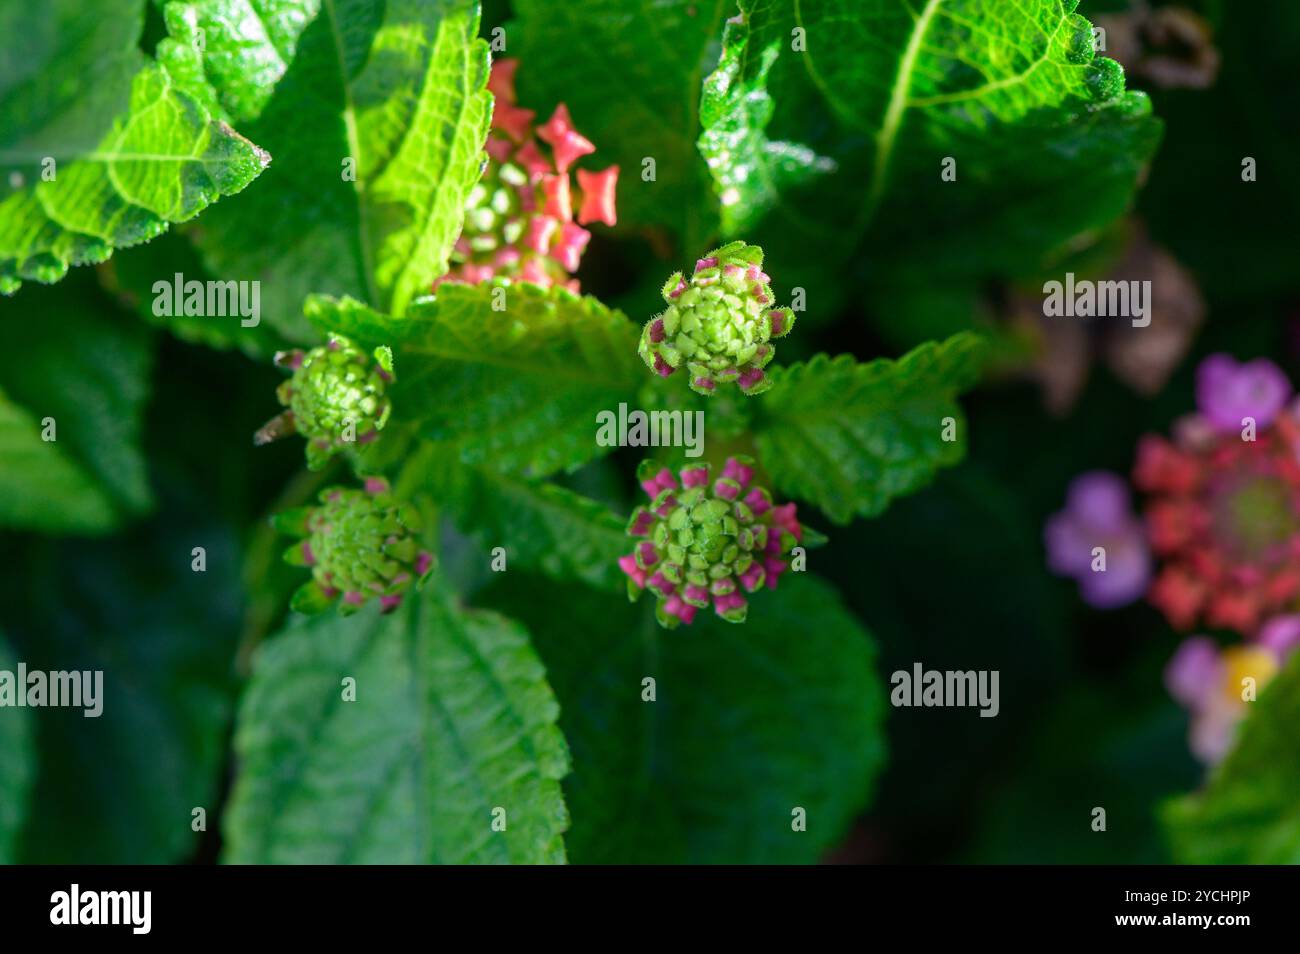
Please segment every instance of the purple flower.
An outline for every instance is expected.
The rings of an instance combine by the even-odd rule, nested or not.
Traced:
[[[1215,354],[1206,358],[1198,368],[1196,382],[1197,404],[1201,413],[1218,431],[1227,432],[1241,430],[1243,418],[1252,417],[1259,429],[1270,425],[1292,393],[1290,382],[1280,368],[1272,362],[1263,358],[1241,364],[1227,354]]]
[[[1200,708],[1202,702],[1223,679],[1223,666],[1217,645],[1209,636],[1200,635],[1188,638],[1179,647],[1167,665],[1164,674],[1165,684],[1172,697],[1186,708],[1193,709]]]
[[[1256,641],[1221,649],[1207,636],[1194,636],[1183,642],[1167,665],[1164,674],[1165,684],[1170,693],[1191,715],[1189,747],[1198,759],[1207,764],[1218,763],[1232,747],[1238,724],[1247,712],[1246,686],[1253,680],[1255,693],[1261,691],[1285,664],[1289,656],[1300,644],[1300,615],[1276,617],[1262,628]]]
[[[1255,643],[1273,652],[1281,659],[1285,659],[1293,649],[1300,645],[1300,614],[1277,616],[1262,626],[1254,638]]]
[[[1046,524],[1044,537],[1049,568],[1059,575],[1072,577],[1078,582],[1083,599],[1096,608],[1113,608],[1133,602],[1145,593],[1151,576],[1151,559],[1142,524],[1131,510],[1128,487],[1121,477],[1109,472],[1093,471],[1077,476],[1068,489],[1065,509],[1053,515]]]

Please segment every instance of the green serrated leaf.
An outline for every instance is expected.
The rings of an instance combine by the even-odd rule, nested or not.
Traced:
[[[562,836],[568,821],[559,781],[569,769],[567,749],[556,723],[558,708],[524,628],[494,613],[459,609],[439,585],[430,584],[387,617],[372,607],[345,619],[331,613],[291,627],[262,648],[240,713],[235,745],[241,767],[225,823],[226,861],[237,863],[557,863],[565,860]],[[344,679],[355,679],[355,701],[344,700]],[[505,822],[505,830],[494,830],[494,814]]]
[[[880,513],[894,497],[914,491],[929,481],[938,468],[958,463],[966,449],[966,424],[954,396],[978,379],[984,347],[981,337],[965,332],[944,341],[924,344],[898,360],[879,359],[863,364],[844,354],[833,359],[824,355],[776,370],[774,387],[763,396],[762,414],[755,427],[763,465],[784,495],[811,501],[837,523]],[[943,439],[948,428],[953,440]]]
[[[553,483],[525,479],[490,469],[462,464],[452,446],[425,443],[405,466],[399,487],[428,491],[438,505],[451,513],[458,527],[486,549],[501,547],[506,551],[507,565],[532,568],[556,580],[578,580],[594,587],[622,592],[626,581],[615,561],[631,547],[625,532],[626,520],[602,504]]]
[[[353,300],[313,296],[306,305],[309,318],[322,331],[335,331],[370,344],[388,343],[394,348],[397,381],[393,389],[393,421],[418,421],[426,438],[457,444],[463,462],[539,476],[574,468],[610,450],[597,444],[597,413],[632,399],[646,374],[636,353],[637,329],[622,313],[558,287],[544,289],[532,284],[483,283],[475,286],[443,284],[435,297],[416,301],[402,318],[387,317]]]
[[[1185,863],[1216,864],[1300,864],[1300,739],[1295,730],[1300,721],[1300,653],[1295,653],[1286,669],[1266,685],[1238,730],[1238,739],[1232,751],[1215,769],[1205,790],[1166,804],[1162,817],[1177,859]]]
[[[28,814],[28,799],[35,773],[35,759],[34,730],[29,710],[8,704],[0,708],[0,864],[14,864],[18,835]],[[0,671],[16,674],[16,658],[0,637]]]
[[[503,608],[525,620],[536,640],[562,705],[561,724],[573,750],[574,772],[565,787],[574,822],[566,844],[577,863],[813,863],[838,842],[854,817],[868,805],[873,781],[884,760],[884,685],[874,671],[872,641],[825,583],[797,574],[783,579],[779,590],[755,595],[747,623],[740,626],[701,616],[691,627],[669,633],[658,628],[648,608],[578,587],[510,580],[492,591]],[[796,807],[806,810],[806,832],[794,827]],[[644,701],[647,677],[654,679],[654,701]]]
[[[103,261],[116,249],[153,239],[171,224],[190,220],[221,197],[240,191],[265,168],[271,157],[207,111],[201,91],[175,80],[164,66],[147,60],[136,47],[142,7],[140,0],[111,0],[91,10],[76,0],[60,0],[47,4],[12,4],[0,16],[0,35],[25,37],[32,55],[0,62],[0,161],[7,173],[6,193],[0,203],[0,292],[13,293],[24,280],[55,282],[72,266]]]
[[[1158,143],[1161,129],[1144,94],[1125,90],[1119,64],[1093,55],[1090,23],[1072,12],[1078,0],[923,0],[911,5],[888,0],[826,0],[812,5],[789,0],[744,0],[743,7],[757,48],[780,47],[767,84],[777,108],[773,132],[839,159],[840,171],[794,201],[789,196],[759,239],[778,258],[785,247],[815,249],[839,261],[858,248],[861,277],[884,284],[1009,274],[1036,265],[1045,254],[1110,222],[1127,209],[1142,171]],[[844,242],[846,232],[863,243]]]
[[[514,4],[516,18],[508,28],[511,55],[520,57],[517,80],[521,104],[545,118],[559,101],[567,104],[575,126],[595,144],[600,154],[623,169],[619,192],[619,227],[663,226],[673,231],[688,255],[705,244],[715,224],[708,197],[707,175],[696,148],[701,82],[716,60],[716,39],[729,10],[726,2],[699,3],[694,0],[666,0],[652,4],[631,4],[623,0],[572,0],[559,4],[545,0],[520,0]]]
[[[197,240],[207,265],[218,275],[261,278],[265,319],[291,339],[307,342],[312,336],[300,310],[311,292],[350,296],[397,315],[446,271],[450,250],[460,230],[467,193],[478,178],[491,110],[487,43],[477,38],[478,4],[464,0],[330,0],[299,39],[295,59],[249,132],[274,152],[277,161],[258,191],[206,218]]]
[[[720,205],[721,230],[725,237],[738,236],[752,228],[765,213],[781,201],[782,193],[817,176],[835,171],[834,159],[817,155],[810,147],[797,143],[770,140],[765,133],[776,106],[766,88],[768,74],[780,51],[780,43],[774,40],[759,51],[750,42],[750,29],[742,16],[727,22],[723,37],[723,55],[716,69],[704,81],[700,107],[701,136],[697,145],[707,164]]]

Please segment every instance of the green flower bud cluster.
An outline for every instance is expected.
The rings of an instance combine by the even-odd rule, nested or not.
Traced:
[[[792,328],[796,317],[789,307],[775,307],[769,276],[762,271],[762,249],[737,240],[699,259],[689,280],[679,272],[672,275],[661,291],[669,308],[645,324],[638,353],[650,368],[665,378],[685,366],[690,387],[700,394],[714,394],[720,384],[735,382],[744,394],[756,395],[771,387],[772,381],[763,370],[776,354],[772,340],[786,335]]]
[[[433,555],[419,547],[420,520],[413,507],[394,498],[385,479],[366,477],[364,489],[332,487],[321,492],[319,506],[295,508],[272,518],[277,530],[303,538],[284,553],[286,563],[311,568],[313,579],[295,591],[291,608],[304,613],[319,613],[338,600],[341,613],[347,615],[361,608],[372,596],[378,598],[385,613],[398,608],[406,591],[427,579],[433,565]]]
[[[378,347],[369,355],[344,336],[331,333],[326,344],[307,351],[298,350],[276,354],[276,364],[293,370],[293,376],[279,387],[276,397],[289,410],[263,427],[255,439],[259,444],[296,431],[307,439],[306,453],[309,470],[319,470],[336,453],[352,445],[361,445],[374,441],[389,419],[392,405],[385,392],[394,379],[392,353],[388,347]]]
[[[775,506],[768,490],[754,483],[754,461],[747,457],[728,457],[721,474],[713,480],[709,465],[687,465],[677,474],[655,461],[643,461],[637,476],[650,500],[649,505],[635,508],[626,531],[636,542],[631,553],[619,558],[618,565],[627,576],[629,597],[635,600],[647,589],[656,596],[656,618],[666,629],[693,623],[697,610],[712,606],[717,616],[730,622],[744,622],[748,611],[747,593],[776,588],[779,577],[790,567],[787,559],[804,534],[793,503]]]

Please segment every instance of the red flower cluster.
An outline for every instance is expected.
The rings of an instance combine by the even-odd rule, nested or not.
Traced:
[[[1300,593],[1300,426],[1291,410],[1285,410],[1250,440],[1238,432],[1207,428],[1197,419],[1188,420],[1173,442],[1158,436],[1146,436],[1139,445],[1133,479],[1137,487],[1149,495],[1144,514],[1151,546],[1163,565],[1147,596],[1178,629],[1187,629],[1199,623],[1249,634],[1272,615],[1295,610]]]
[[[499,276],[549,286],[559,284],[577,292],[578,281],[572,278],[591,235],[582,225],[598,221],[613,226],[616,221],[615,196],[619,168],[615,165],[596,172],[576,168],[577,188],[569,175],[576,160],[595,151],[595,146],[574,128],[566,106],[560,103],[545,124],[534,126],[535,112],[518,106],[513,82],[518,60],[506,59],[494,62],[488,86],[496,98],[486,149],[490,159],[479,182],[470,193],[463,230],[453,252],[453,268],[436,282],[476,283]]]

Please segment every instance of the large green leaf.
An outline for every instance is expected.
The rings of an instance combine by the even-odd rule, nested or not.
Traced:
[[[728,21],[723,36],[723,55],[716,69],[706,78],[701,96],[700,120],[703,127],[698,146],[710,170],[719,202],[722,233],[729,237],[738,236],[754,226],[769,209],[779,203],[783,193],[837,167],[833,159],[819,156],[805,144],[770,140],[765,132],[776,106],[766,87],[768,74],[780,54],[780,43],[773,39],[764,49],[755,49],[744,16]]]
[[[774,371],[775,386],[762,397],[761,415],[755,427],[763,465],[784,495],[811,501],[837,522],[878,514],[894,497],[911,492],[928,482],[938,468],[958,463],[966,449],[966,423],[954,395],[972,385],[979,375],[984,342],[974,334],[962,333],[940,343],[922,345],[899,360],[879,359],[863,364],[844,354],[833,359],[823,355]]]
[[[236,123],[258,118],[293,59],[300,36],[321,10],[320,0],[178,0],[166,3],[164,11],[171,43],[164,43],[158,55],[165,63],[186,62],[173,70],[191,69],[195,62],[189,51],[198,50],[197,63],[222,110]]]
[[[717,59],[716,44],[723,20],[734,11],[727,0],[665,0],[655,3],[629,3],[624,0],[519,0],[514,4],[516,19],[507,29],[509,53],[522,61],[517,76],[521,105],[536,110],[543,119],[559,101],[567,104],[575,126],[597,146],[597,155],[622,168],[618,200],[620,226],[666,226],[676,235],[686,256],[701,251],[713,226],[705,168],[695,147],[700,128],[698,113],[702,80]],[[648,180],[644,161],[654,159],[654,178]]]
[[[556,286],[546,290],[531,284],[483,283],[475,286],[443,284],[435,297],[414,302],[404,318],[389,317],[352,300],[313,296],[306,305],[310,320],[320,328],[395,348],[394,421],[419,421],[426,438],[455,443],[464,462],[540,476],[578,466],[611,449],[597,445],[597,413],[631,399],[648,374],[636,354],[637,328],[621,313]]]
[[[14,299],[0,301],[0,326],[5,329],[5,344],[0,356],[0,525],[54,532],[97,532],[111,528],[124,516],[147,510],[152,500],[140,445],[153,348],[148,328],[106,305],[88,274],[55,289],[28,288]],[[43,440],[44,422],[52,418],[54,441]]]
[[[495,598],[532,630],[562,705],[561,725],[573,751],[574,773],[565,786],[574,824],[567,840],[571,858],[580,863],[799,863],[816,861],[843,836],[853,817],[866,807],[883,756],[884,685],[874,671],[872,641],[825,583],[796,575],[782,580],[779,591],[754,596],[748,621],[740,626],[701,616],[690,628],[670,632],[658,628],[647,608],[577,587],[509,579],[494,589]],[[655,701],[643,701],[646,678],[654,679]],[[806,831],[795,830],[797,808],[806,811]]]
[[[102,671],[102,714],[88,719],[78,707],[32,709],[39,743],[40,765],[18,857],[25,863],[156,864],[183,861],[197,845],[194,809],[204,808],[208,826],[215,825],[225,745],[234,701],[233,661],[241,611],[236,540],[201,516],[208,501],[192,500],[187,510],[167,510],[156,521],[109,542],[30,541],[18,555],[8,547],[0,557],[10,570],[0,582],[0,605],[5,606],[6,632],[29,671]],[[206,571],[192,571],[192,548],[205,547]]]
[[[1300,735],[1300,653],[1294,654],[1289,666],[1263,689],[1240,728],[1236,746],[1215,770],[1205,790],[1167,804],[1164,819],[1177,859],[1187,863],[1226,864],[1300,864]]]
[[[13,864],[18,835],[27,814],[29,793],[35,773],[33,735],[30,710],[11,706],[0,707],[0,864]],[[2,638],[0,638],[0,670],[16,674],[16,660]]]
[[[579,580],[597,588],[622,590],[624,578],[615,561],[630,548],[625,532],[626,520],[601,503],[550,482],[533,480],[459,462],[453,447],[425,442],[405,466],[399,489],[428,491],[438,505],[451,513],[458,527],[489,551],[499,546],[505,550],[507,568],[519,566],[535,569],[557,580]]]
[[[298,40],[296,58],[249,132],[275,154],[276,162],[257,191],[205,218],[198,240],[205,259],[216,275],[261,278],[265,318],[288,336],[307,341],[312,335],[300,312],[309,293],[348,295],[398,315],[446,270],[450,250],[460,230],[467,193],[478,177],[491,110],[487,45],[477,37],[478,4],[464,0],[330,0]],[[352,167],[355,182],[344,176]]]
[[[7,193],[0,202],[0,292],[13,293],[23,280],[58,281],[70,266],[103,261],[116,249],[148,241],[174,223],[190,220],[222,196],[240,191],[265,168],[271,157],[211,114],[203,102],[207,92],[176,80],[163,65],[148,60],[137,48],[143,0],[109,0],[91,7],[77,0],[54,0],[39,4],[6,4],[0,12],[0,36],[23,38],[22,55],[0,58],[0,159],[8,173]]]
[[[348,619],[331,613],[290,627],[261,649],[240,715],[236,743],[240,771],[225,824],[227,860],[236,863],[544,863],[564,861],[563,833],[568,821],[559,781],[568,769],[567,749],[555,722],[559,710],[523,628],[496,614],[458,609],[438,585],[430,585],[391,615],[380,616],[375,605]],[[355,701],[344,701],[346,679],[355,679]],[[504,818],[505,830],[494,830],[494,818]]]
[[[765,83],[776,105],[772,134],[817,148],[840,161],[840,174],[820,180],[813,192],[789,195],[761,238],[777,259],[783,247],[820,249],[834,259],[861,248],[859,274],[884,284],[1011,273],[1036,265],[1043,255],[1114,219],[1129,206],[1140,172],[1153,152],[1161,132],[1144,94],[1124,91],[1122,71],[1114,61],[1094,58],[1089,21],[1072,13],[1078,0],[824,0],[813,5],[790,0],[743,0],[755,48],[781,50]],[[764,62],[752,56],[743,75],[753,81]],[[940,177],[947,159],[955,163],[952,182]]]

